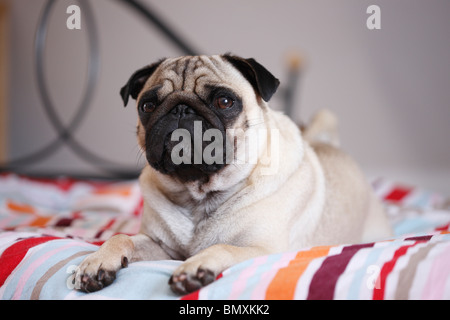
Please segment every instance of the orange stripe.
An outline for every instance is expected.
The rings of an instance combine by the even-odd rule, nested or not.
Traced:
[[[28,225],[30,226],[41,227],[46,226],[49,220],[51,220],[51,217],[45,217],[39,216]]]
[[[101,195],[116,195],[125,197],[130,196],[132,187],[128,186],[110,186],[106,187],[100,188],[94,191],[94,194]]]
[[[298,252],[295,258],[289,262],[289,265],[279,270],[269,285],[266,292],[266,299],[273,300],[284,300],[293,299],[298,280],[306,269],[311,261],[317,258],[325,256],[329,253],[331,246],[318,246],[320,247],[315,247],[307,251],[302,251]]]
[[[17,212],[15,213],[34,214],[35,212],[35,208],[29,205],[16,203],[12,201],[9,200],[7,204],[8,209]]]

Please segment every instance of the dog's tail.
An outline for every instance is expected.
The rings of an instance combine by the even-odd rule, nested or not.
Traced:
[[[326,143],[330,144],[338,148],[340,144],[339,140],[338,127],[338,121],[336,116],[330,111],[326,109],[322,109],[316,113],[312,119],[309,124],[302,128],[302,132],[303,138],[311,144],[319,142]]]

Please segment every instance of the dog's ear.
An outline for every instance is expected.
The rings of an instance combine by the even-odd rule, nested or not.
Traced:
[[[138,70],[132,74],[126,85],[121,88],[120,93],[125,106],[127,105],[130,95],[134,99],[136,99],[143,87],[145,83],[158,67],[164,60],[164,59],[161,60]]]
[[[246,59],[236,56],[226,54],[222,56],[222,57],[233,65],[236,69],[240,71],[244,77],[248,80],[255,90],[267,103],[276,91],[280,83],[280,81],[276,78],[264,67],[260,64],[253,58]]]

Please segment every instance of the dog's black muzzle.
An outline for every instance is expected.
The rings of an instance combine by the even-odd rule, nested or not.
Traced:
[[[212,109],[197,97],[183,92],[170,94],[161,104],[156,107],[154,112],[141,115],[141,121],[146,131],[146,155],[148,163],[154,168],[162,173],[174,176],[183,181],[193,181],[201,179],[207,179],[209,175],[218,171],[225,166],[226,152],[226,136],[224,126]],[[209,129],[218,129],[222,135],[222,149],[223,159],[214,163],[206,163],[203,158],[203,151],[212,141],[203,141],[203,134]],[[182,139],[173,139],[172,135],[177,131],[183,129]],[[173,162],[174,157],[183,156],[184,161],[180,163]],[[191,153],[186,157],[185,152]],[[184,144],[182,149],[180,143]]]

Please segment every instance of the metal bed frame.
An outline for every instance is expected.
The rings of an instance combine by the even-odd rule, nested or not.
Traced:
[[[92,9],[87,0],[78,0],[84,18],[84,22],[90,30],[88,38],[89,44],[89,56],[87,85],[79,106],[74,116],[67,125],[62,122],[50,97],[47,83],[45,79],[44,62],[43,64],[45,44],[48,32],[49,16],[57,0],[48,0],[43,9],[37,28],[34,47],[34,54],[36,78],[42,107],[56,133],[56,137],[48,144],[34,152],[19,158],[9,160],[6,164],[0,164],[0,172],[11,172],[22,173],[24,167],[48,158],[64,145],[69,147],[78,157],[95,167],[104,174],[94,177],[90,174],[88,178],[117,179],[135,179],[141,171],[134,168],[127,168],[123,165],[115,163],[89,150],[74,137],[74,132],[78,129],[91,105],[91,101],[99,78],[100,64],[98,41],[99,36],[97,30]],[[150,27],[154,28],[166,37],[182,55],[196,55],[198,51],[189,44],[159,16],[147,5],[143,4],[136,0],[116,0],[143,17]],[[285,113],[292,116],[293,107],[299,75],[298,67],[289,68],[288,83],[280,90]],[[33,176],[54,176],[59,174],[33,174]],[[81,175],[69,173],[64,174],[72,177]]]

